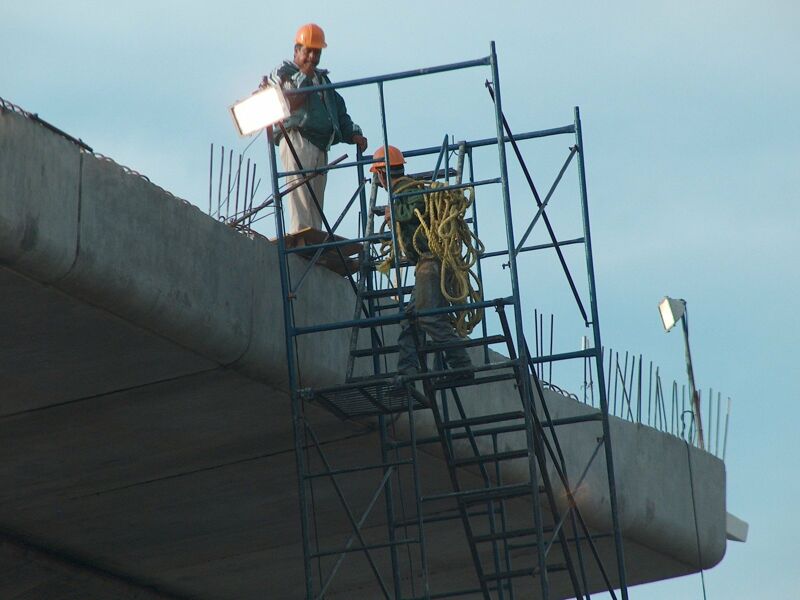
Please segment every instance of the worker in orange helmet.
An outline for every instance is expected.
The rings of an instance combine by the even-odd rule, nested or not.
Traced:
[[[403,196],[391,199],[398,245],[403,256],[415,266],[415,281],[410,301],[404,309],[408,320],[402,322],[398,342],[397,376],[394,385],[401,388],[407,377],[418,373],[419,365],[416,342],[424,343],[425,334],[429,336],[435,344],[449,345],[445,352],[448,365],[453,369],[462,369],[457,377],[471,379],[475,375],[470,371],[464,371],[473,365],[464,346],[458,345],[459,337],[446,313],[416,317],[415,312],[448,306],[449,302],[442,292],[442,260],[431,252],[423,228],[419,232],[420,222],[417,213],[424,215],[426,210],[424,194]],[[415,187],[411,179],[405,175],[405,157],[398,148],[389,145],[389,178],[386,172],[385,150],[382,146],[374,152],[373,159],[380,159],[371,166],[370,171],[376,175],[381,186],[388,190],[388,178],[393,190],[404,190]],[[390,207],[386,206],[385,218],[388,223],[391,219]]]
[[[328,151],[333,144],[343,142],[355,144],[364,152],[368,143],[359,126],[354,123],[348,114],[344,100],[335,90],[326,90],[317,93],[289,95],[291,114],[283,123],[303,169],[320,168],[328,163]],[[323,48],[327,46],[322,28],[312,22],[300,27],[296,33],[293,61],[286,60],[269,75],[263,78],[261,86],[276,85],[287,90],[331,83],[327,70],[318,68]],[[308,227],[321,230],[326,174],[321,173],[303,185],[289,192],[285,198],[290,208],[291,218],[289,233],[294,233]],[[285,171],[300,170],[281,129],[276,126],[273,133]],[[285,183],[290,184],[302,176],[289,176]],[[318,210],[309,188],[313,190],[319,205]]]

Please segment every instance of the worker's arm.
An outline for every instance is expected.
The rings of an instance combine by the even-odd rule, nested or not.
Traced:
[[[368,142],[361,129],[358,125],[354,123],[347,112],[346,104],[342,96],[334,91],[334,94],[337,105],[337,110],[339,118],[339,125],[343,141],[354,144],[363,152],[368,148]]]

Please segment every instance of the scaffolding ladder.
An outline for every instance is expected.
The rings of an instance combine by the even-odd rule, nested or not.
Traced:
[[[627,592],[602,366],[600,336],[591,247],[579,110],[572,125],[514,136],[502,112],[496,51],[492,43],[490,56],[478,60],[310,88],[306,91],[376,84],[380,100],[384,148],[388,148],[383,82],[480,66],[490,66],[492,83],[486,82],[495,110],[497,137],[422,149],[405,152],[406,156],[439,155],[431,177],[450,177],[449,152],[460,152],[455,175],[459,186],[468,159],[470,186],[501,185],[506,228],[506,248],[481,257],[506,256],[512,295],[474,303],[469,307],[495,309],[502,331],[490,335],[484,322],[482,335],[456,343],[483,350],[484,361],[463,372],[446,368],[442,353],[451,345],[419,344],[421,372],[398,385],[388,359],[398,351],[396,345],[386,343],[383,328],[404,320],[403,296],[411,290],[398,278],[388,287],[377,286],[374,244],[392,237],[375,231],[377,187],[374,182],[367,202],[363,167],[373,161],[358,154],[355,162],[335,167],[355,167],[359,184],[345,211],[360,197],[360,236],[349,241],[333,238],[341,216],[332,228],[323,215],[327,239],[304,250],[315,253],[296,285],[290,279],[289,258],[297,249],[286,248],[279,178],[312,170],[278,171],[272,132],[268,131],[276,223],[299,490],[306,599],[337,597],[334,581],[348,555],[362,554],[374,579],[375,594],[394,599],[552,597],[551,576],[565,577],[572,597],[589,596],[588,565],[601,576],[606,589],[616,598],[615,587],[625,599]],[[592,329],[594,345],[589,349],[533,359],[525,342],[517,265],[520,252],[555,249],[587,326]],[[358,282],[347,273],[356,301],[352,320],[297,326],[292,305],[308,272],[323,253],[335,254],[345,263],[340,247],[347,243],[362,244]],[[536,371],[536,362],[590,358],[596,363],[601,410],[582,417],[552,419],[548,410],[545,391]],[[335,469],[306,416],[309,403],[322,406],[343,420],[376,419],[381,461]],[[295,345],[299,336],[338,329],[352,329],[349,361],[345,382],[324,387],[301,387]],[[472,565],[473,581],[465,587],[461,581],[433,584],[427,538],[434,524],[460,520]],[[573,133],[576,141],[545,201],[541,201],[518,147],[517,141]],[[545,212],[551,193],[575,156],[578,164],[583,237],[559,243]],[[590,531],[572,495],[602,448],[605,457],[613,530],[599,535]],[[352,529],[342,547],[323,549],[315,542],[314,482],[322,478],[330,482]],[[539,209],[518,246],[514,240],[505,146],[511,143]],[[603,434],[579,478],[568,473],[556,431],[588,420],[601,422]],[[513,383],[520,402],[515,410],[471,416],[461,397],[465,387],[479,389],[505,380]],[[589,293],[589,313],[584,307],[560,249],[566,243],[584,244]],[[376,483],[361,515],[355,513],[339,478],[357,472],[376,472]],[[427,493],[421,472],[430,456],[422,460],[418,451],[436,446],[446,462],[449,490]],[[472,150],[496,145],[500,166],[500,177],[475,182]],[[384,499],[386,532],[384,542],[368,539],[365,528],[381,495]],[[522,246],[538,219],[545,223],[553,243],[532,247]],[[616,562],[614,570],[605,568],[596,541],[604,537],[612,540]],[[432,414],[436,435],[418,438],[417,423],[421,411]],[[528,468],[527,482],[506,482],[506,465],[515,462]],[[503,448],[504,435],[524,434],[525,447]],[[355,364],[358,359],[371,360],[371,374],[358,376]],[[502,345],[508,356],[490,360],[490,346]],[[309,471],[309,450],[316,452],[321,471]],[[368,347],[358,346],[358,331],[369,331]],[[407,427],[407,440],[397,435],[395,428],[400,421]],[[420,312],[418,316],[458,309],[449,307]],[[477,211],[473,205],[472,225],[477,234]]]

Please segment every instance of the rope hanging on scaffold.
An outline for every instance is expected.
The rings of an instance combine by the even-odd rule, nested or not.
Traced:
[[[424,212],[417,208],[413,209],[419,223],[410,241],[405,239],[399,221],[396,225],[397,238],[401,253],[408,256],[407,248],[412,247],[418,256],[434,256],[441,261],[440,289],[444,297],[453,304],[463,304],[469,302],[481,302],[482,296],[479,281],[472,269],[485,247],[465,221],[466,212],[474,200],[474,188],[437,190],[447,185],[443,183],[419,181],[406,177],[399,177],[393,186],[395,194],[416,190],[429,190],[422,195],[424,199]],[[483,318],[483,309],[463,309],[450,319],[458,335],[465,338]],[[389,239],[381,244],[380,257],[386,257],[378,270],[387,275],[394,261],[392,244]]]

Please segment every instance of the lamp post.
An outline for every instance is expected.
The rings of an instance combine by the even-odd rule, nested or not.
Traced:
[[[659,304],[659,311],[665,331],[669,332],[680,319],[684,334],[686,363],[692,401],[692,406],[698,435],[699,447],[704,450],[704,438],[702,425],[699,394],[696,389],[689,343],[688,320],[688,315],[686,301],[682,299],[676,299],[665,297]]]

